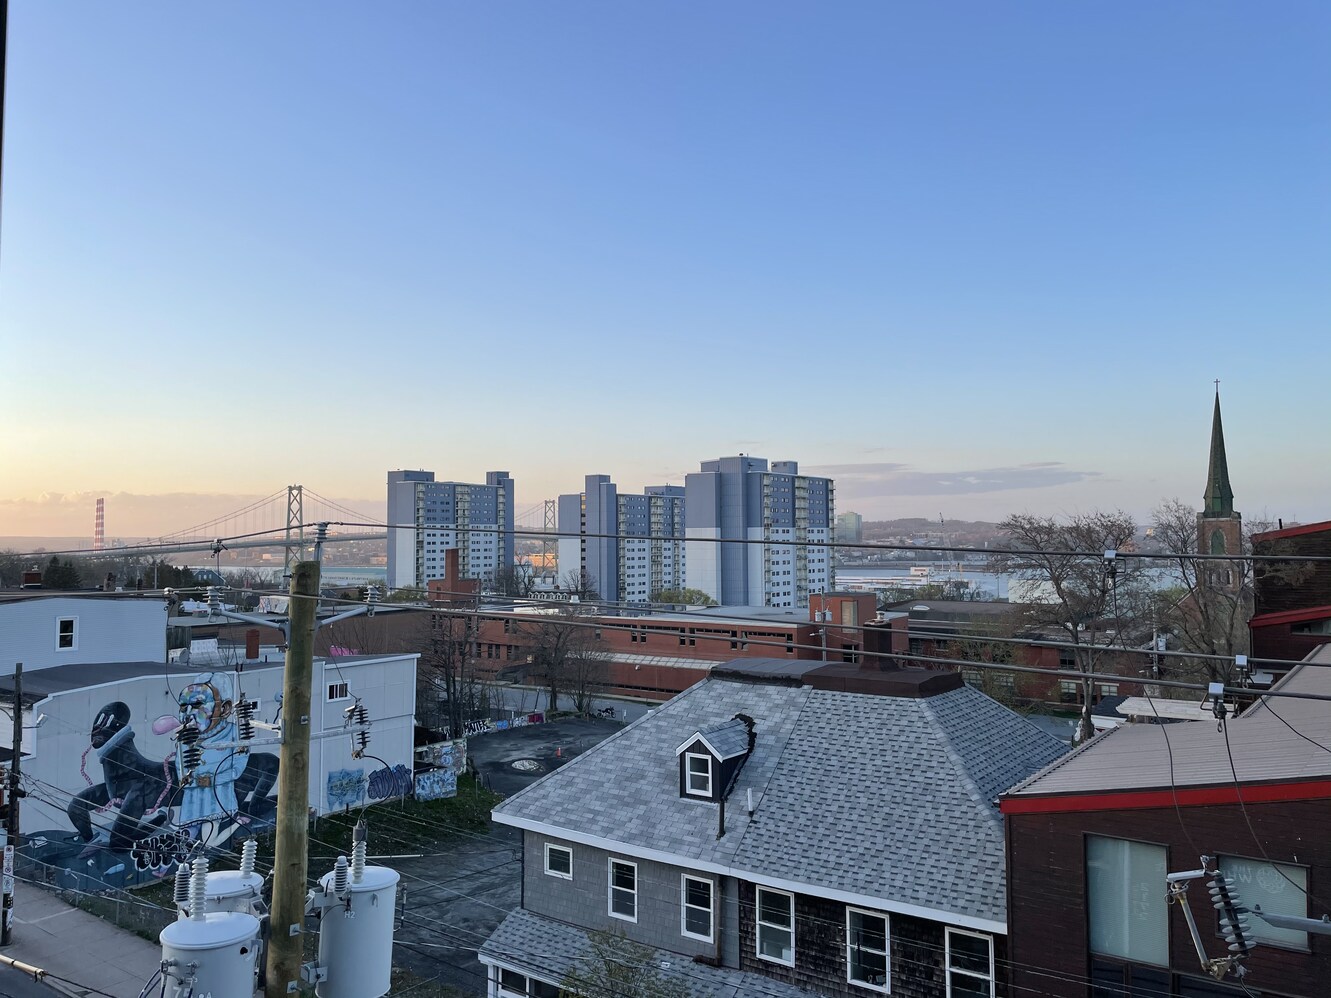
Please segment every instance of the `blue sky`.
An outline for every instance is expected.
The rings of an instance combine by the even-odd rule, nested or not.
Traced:
[[[678,481],[701,460],[739,451],[840,471],[839,507],[869,514],[974,517],[1121,506],[1142,515],[1167,495],[1201,500],[1213,378],[1220,378],[1238,507],[1303,520],[1331,515],[1323,391],[1331,350],[1331,7],[1323,3],[692,3],[58,4],[12,3],[0,265],[0,391],[10,417],[0,443],[0,534],[36,532],[44,510],[88,494],[267,494],[298,480],[327,495],[380,500],[387,468],[424,467],[466,481],[503,467],[517,478],[519,507],[577,487],[586,473],[610,473],[624,487]]]

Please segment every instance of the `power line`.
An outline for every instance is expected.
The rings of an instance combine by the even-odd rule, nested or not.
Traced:
[[[784,547],[813,547],[832,550],[903,551],[915,553],[936,552],[985,555],[989,557],[1030,556],[1104,560],[1106,551],[1080,551],[1010,548],[979,548],[939,545],[909,545],[788,538],[707,538],[667,535],[572,531],[541,531],[496,526],[474,527],[449,524],[392,524],[376,521],[330,521],[329,525],[394,530],[430,530],[462,534],[476,533],[563,539],[593,539],[670,542],[701,545],[720,544]],[[1115,558],[1235,562],[1312,562],[1331,561],[1331,555],[1298,555],[1216,554],[1115,550]]]
[[[860,649],[854,653],[860,657],[893,660],[908,664],[922,662],[932,665],[948,665],[974,669],[1007,672],[1081,681],[1120,683],[1124,681],[1143,682],[1143,680],[1120,674],[1061,668],[1057,669],[961,658],[939,657],[925,657],[915,653]],[[497,611],[469,610],[452,607],[445,609],[436,607],[398,604],[401,609],[418,612],[477,617],[492,615]],[[586,620],[573,616],[559,618],[561,625],[586,629],[631,629],[636,625],[607,623],[604,619]],[[791,641],[774,641],[761,638],[749,637],[744,639],[748,645],[822,652],[822,645]],[[1152,685],[1196,692],[1208,692],[1209,685],[1176,680],[1151,679]],[[1331,694],[1269,690],[1260,692],[1264,696],[1285,697],[1296,699],[1331,701]],[[1252,695],[1254,691],[1248,688],[1226,686],[1225,692],[1237,695]],[[360,605],[359,601],[323,597],[326,602]],[[697,660],[712,666],[725,664],[715,660]],[[753,623],[773,626],[773,621],[757,619]],[[1320,663],[1291,663],[1291,665]]]

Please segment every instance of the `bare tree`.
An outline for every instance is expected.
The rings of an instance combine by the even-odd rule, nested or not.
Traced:
[[[569,607],[557,611],[539,614],[530,622],[523,625],[531,648],[533,670],[546,684],[548,691],[548,710],[558,710],[558,699],[561,692],[573,696],[575,708],[580,713],[590,713],[592,695],[604,684],[607,654],[600,646],[595,627],[588,617]]]
[[[572,998],[688,998],[690,991],[681,981],[664,976],[654,949],[628,939],[622,932],[597,930],[588,935],[588,949],[567,972],[560,986],[561,993]]]
[[[1103,670],[1106,640],[1122,645],[1125,633],[1137,620],[1146,601],[1146,580],[1138,560],[1105,556],[1105,552],[1127,549],[1135,535],[1135,524],[1126,513],[1119,511],[1078,514],[1061,523],[1054,518],[1022,514],[1011,515],[1000,524],[1011,550],[995,552],[990,569],[1034,584],[1026,619],[1029,627],[1054,631],[1071,646],[1076,668],[1083,674],[1081,715],[1076,740],[1087,740],[1095,733],[1090,713],[1094,702],[1092,674]]]
[[[418,700],[423,692],[433,704],[438,704],[443,724],[455,738],[464,730],[465,723],[486,710],[489,704],[485,689],[476,676],[475,665],[477,651],[478,619],[475,613],[432,609],[421,626],[428,628],[423,637],[418,680]]]
[[[515,563],[500,569],[495,573],[494,588],[497,594],[504,596],[523,598],[530,595],[535,585],[535,572],[530,560],[520,557]]]
[[[597,589],[598,581],[593,575],[583,570],[571,570],[563,574],[560,580],[562,590],[577,596],[581,600],[599,600],[600,596]]]
[[[1197,512],[1177,499],[1166,500],[1152,513],[1153,537],[1167,555],[1173,586],[1160,592],[1155,607],[1156,624],[1177,636],[1184,650],[1212,656],[1223,656],[1226,661],[1211,659],[1186,659],[1183,668],[1210,681],[1231,681],[1234,656],[1249,652],[1249,634],[1247,622],[1252,613],[1253,593],[1252,561],[1246,560],[1218,563],[1198,558]],[[1262,522],[1249,522],[1245,527],[1240,554],[1251,555],[1251,534],[1269,528]]]

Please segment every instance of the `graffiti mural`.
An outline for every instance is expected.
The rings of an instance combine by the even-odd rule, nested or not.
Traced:
[[[327,774],[325,789],[328,809],[333,810],[340,810],[360,803],[365,796],[366,782],[364,768],[332,770]]]
[[[404,765],[399,764],[392,767],[384,767],[371,773],[368,781],[367,794],[370,799],[376,801],[410,796],[413,786],[412,771]]]
[[[170,737],[170,748],[163,758],[146,755],[139,746],[130,708],[120,699],[105,703],[92,719],[87,747],[80,757],[79,775],[86,786],[70,796],[64,810],[74,834],[56,830],[27,835],[26,855],[56,870],[56,882],[79,889],[140,884],[172,871],[177,863],[205,848],[221,848],[239,831],[244,835],[270,825],[277,806],[273,794],[279,767],[279,756],[263,750],[263,742],[240,737],[231,673],[200,673],[178,694],[176,713],[159,716],[151,725],[152,735]]]
[[[454,797],[457,793],[457,773],[450,769],[435,769],[418,773],[415,777],[415,795],[418,800],[434,800]]]

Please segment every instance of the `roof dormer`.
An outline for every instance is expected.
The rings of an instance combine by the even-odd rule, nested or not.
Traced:
[[[724,798],[740,768],[751,751],[754,741],[752,721],[740,715],[721,725],[698,731],[683,742],[676,751],[679,768],[680,797],[718,803]]]

